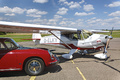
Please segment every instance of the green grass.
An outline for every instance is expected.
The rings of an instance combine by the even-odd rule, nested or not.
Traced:
[[[115,38],[120,38],[120,30],[114,30],[112,33],[112,37]],[[101,34],[110,35],[110,33],[109,33],[103,33]]]
[[[17,42],[29,41],[31,40],[22,40],[25,39],[32,39],[32,34],[26,34],[28,33],[23,34],[15,33],[7,33],[7,35],[0,35],[0,37],[6,37],[11,38],[15,40]]]
[[[14,39],[16,42],[23,42],[28,41],[32,41],[32,37],[32,33],[8,33],[5,35],[0,35],[0,37],[6,37]],[[48,36],[50,34],[43,34],[42,37],[44,36]],[[31,40],[29,40],[30,38]],[[25,39],[26,39],[26,40],[25,41]],[[27,41],[27,39],[28,39],[28,40]]]

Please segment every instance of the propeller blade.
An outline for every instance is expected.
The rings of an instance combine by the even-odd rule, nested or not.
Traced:
[[[111,37],[114,27],[113,26],[110,34]]]
[[[110,41],[110,39],[108,39],[105,47],[107,49],[109,45]]]

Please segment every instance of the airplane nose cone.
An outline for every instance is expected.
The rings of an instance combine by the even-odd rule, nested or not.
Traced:
[[[108,36],[109,39],[113,39],[113,37],[112,36]]]

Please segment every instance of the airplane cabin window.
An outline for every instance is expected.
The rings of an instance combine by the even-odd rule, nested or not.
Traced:
[[[79,34],[75,33],[76,34],[63,34],[64,36],[71,40],[84,40],[83,36],[81,35],[83,34]]]

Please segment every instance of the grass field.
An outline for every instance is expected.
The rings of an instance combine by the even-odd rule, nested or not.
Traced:
[[[32,33],[8,33],[5,35],[0,35],[0,37],[8,37],[13,39],[17,42],[32,41],[30,40],[22,40],[25,39],[32,39]],[[113,38],[120,38],[120,30],[117,30],[113,31],[113,35],[112,33]],[[42,37],[45,36],[50,35],[48,34],[43,34]],[[109,33],[103,33],[109,35],[111,34]]]
[[[8,37],[8,38],[11,38],[14,39],[17,42],[31,41],[32,40],[32,33],[7,33],[6,35],[0,35],[0,37]],[[42,35],[42,38],[43,36],[47,36],[48,34],[47,35],[45,34]],[[26,40],[24,40],[25,38]],[[30,38],[31,40],[29,40]],[[27,40],[28,39],[28,40]]]
[[[120,30],[114,30],[112,33],[112,37],[115,38],[120,38]],[[104,33],[102,34],[110,35],[110,33]]]
[[[30,40],[21,40],[24,39],[31,39],[32,38],[32,34],[30,33],[8,33],[5,35],[0,35],[0,37],[6,37],[14,39],[16,42],[28,41]]]

